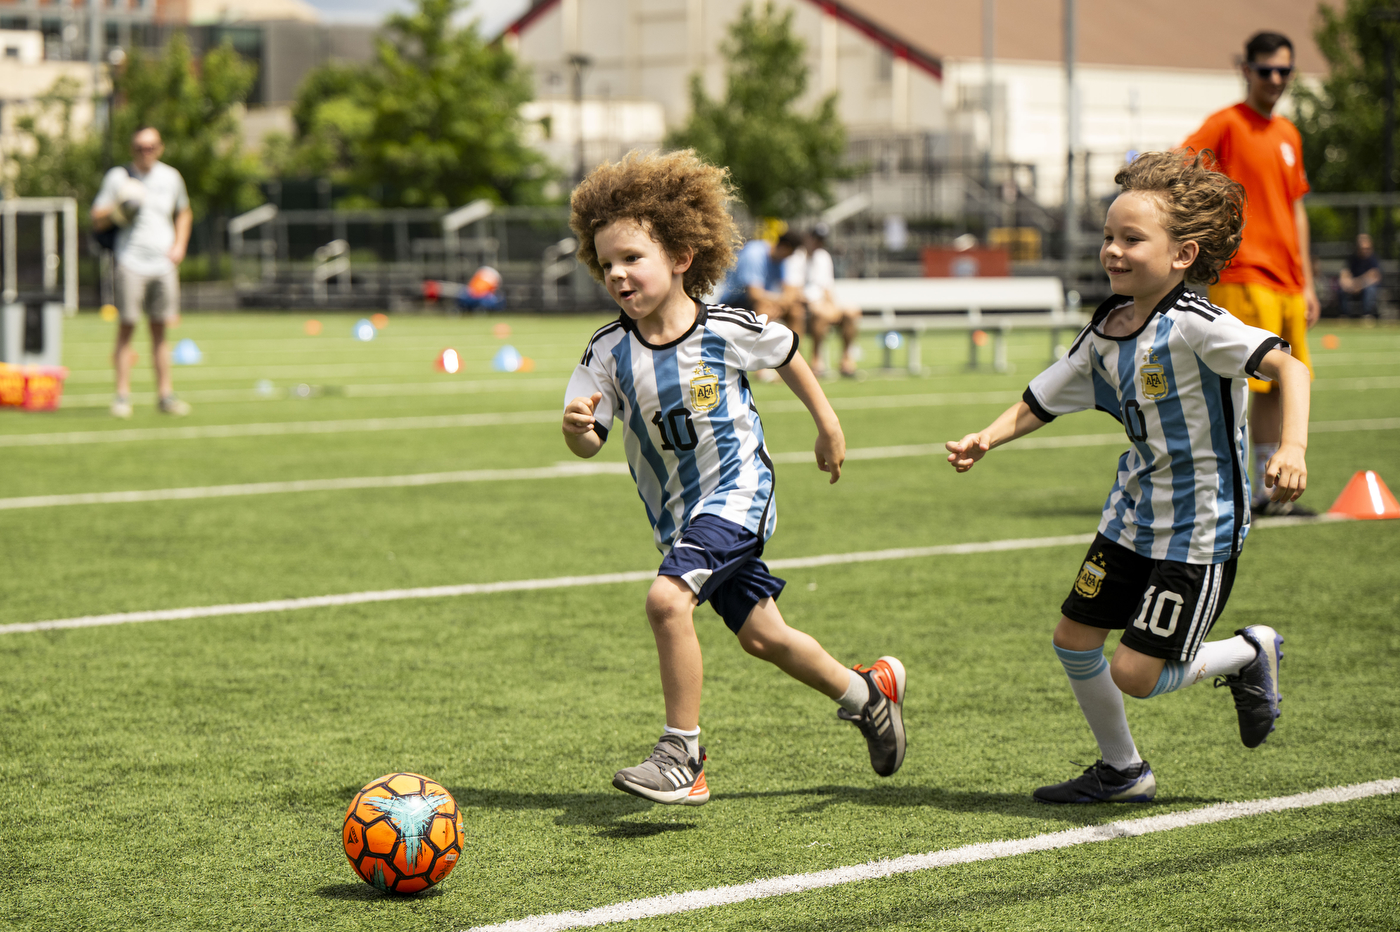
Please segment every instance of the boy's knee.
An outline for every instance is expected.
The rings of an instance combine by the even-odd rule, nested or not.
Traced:
[[[1110,669],[1111,676],[1118,689],[1128,695],[1136,698],[1145,699],[1152,693],[1161,675],[1161,663],[1143,662],[1152,660],[1141,655],[1120,662],[1119,655],[1123,653],[1121,646],[1115,653]]]
[[[667,577],[659,577],[649,591],[646,603],[647,616],[653,626],[667,624],[679,618],[689,616],[695,603],[693,593],[682,581]]]

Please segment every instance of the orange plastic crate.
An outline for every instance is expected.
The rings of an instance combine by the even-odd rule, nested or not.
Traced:
[[[68,373],[66,367],[36,366],[15,366],[0,364],[0,407],[15,407],[27,410],[53,410],[58,407],[61,399],[64,381]]]

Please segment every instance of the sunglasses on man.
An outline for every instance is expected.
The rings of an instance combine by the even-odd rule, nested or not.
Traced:
[[[1259,77],[1268,80],[1275,73],[1283,80],[1288,80],[1293,72],[1293,67],[1289,66],[1273,66],[1254,64],[1248,65]]]

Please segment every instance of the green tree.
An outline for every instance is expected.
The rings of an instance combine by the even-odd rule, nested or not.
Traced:
[[[101,179],[101,139],[83,128],[75,125],[74,114],[81,92],[79,83],[70,77],[61,77],[43,94],[36,99],[34,108],[15,120],[16,133],[29,142],[11,155],[6,165],[6,181],[16,196],[73,196],[85,205],[94,197]]]
[[[295,139],[273,145],[268,159],[287,176],[326,177],[352,191],[343,205],[448,207],[483,197],[512,204],[541,201],[544,184],[553,176],[544,159],[524,143],[518,108],[532,96],[527,74],[504,47],[484,43],[473,22],[459,27],[452,21],[466,7],[464,0],[419,0],[415,12],[389,16],[373,62],[367,68],[330,64],[314,71],[302,86],[294,109]]]
[[[1348,0],[1340,12],[1323,2],[1317,7],[1320,25],[1313,35],[1329,65],[1328,75],[1316,90],[1302,83],[1293,86],[1297,124],[1303,139],[1303,157],[1312,187],[1319,191],[1380,191],[1384,161],[1385,41],[1400,44],[1400,23],[1372,18],[1373,12],[1393,9],[1391,0]]]
[[[134,53],[116,77],[117,106],[113,124],[114,163],[123,164],[128,158],[127,147],[133,132],[145,125],[159,129],[166,148],[161,160],[181,171],[197,218],[238,213],[263,201],[256,183],[265,175],[257,154],[243,151],[238,111],[255,84],[258,69],[226,43],[208,52],[196,67],[186,36],[176,32],[156,59]]]
[[[184,35],[176,34],[157,58],[134,54],[116,75],[112,162],[125,164],[130,136],[144,124],[160,129],[166,148],[161,159],[182,172],[197,219],[237,211],[256,205],[262,199],[255,185],[262,173],[257,157],[242,151],[237,107],[245,100],[255,81],[257,71],[227,44],[208,53],[197,68]],[[81,90],[71,78],[61,78],[36,102],[38,108],[15,121],[22,141],[7,167],[17,196],[75,196],[85,207],[96,194],[108,156],[106,138],[89,127],[76,127],[72,116]]]
[[[743,202],[755,216],[794,217],[832,202],[831,182],[848,174],[840,163],[845,149],[845,131],[836,114],[836,94],[825,97],[811,115],[801,115],[793,107],[806,91],[809,73],[804,61],[805,46],[792,32],[793,9],[779,15],[770,1],[760,15],[747,3],[721,48],[728,62],[726,98],[714,101],[705,93],[700,74],[691,77],[692,114],[685,126],[667,137],[668,146],[692,148],[712,163],[728,167]]]

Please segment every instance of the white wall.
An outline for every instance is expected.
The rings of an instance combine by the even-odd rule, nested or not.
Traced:
[[[1112,179],[1130,151],[1152,151],[1178,147],[1210,114],[1244,99],[1243,77],[1232,71],[1199,71],[1084,65],[1075,68],[1080,104],[1080,151],[1088,154],[1091,197],[1102,197],[1115,190]],[[1066,151],[1065,85],[1063,69],[1059,63],[995,62],[993,81],[1004,93],[1005,104],[997,119],[1004,120],[1005,149],[996,156],[1036,165],[1037,189],[1034,196],[1043,204],[1060,204],[1063,198]],[[944,101],[955,108],[960,85],[982,85],[985,76],[981,60],[945,61]],[[1291,96],[1285,95],[1276,112],[1292,113]],[[1084,162],[1080,161],[1077,171],[1082,176]]]
[[[720,48],[745,0],[562,0],[528,26],[516,43],[517,54],[534,71],[537,96],[542,99],[571,97],[573,75],[565,60],[572,51],[587,55],[592,62],[585,75],[584,96],[651,100],[662,106],[668,128],[682,125],[690,113],[689,76],[699,71],[709,96],[718,97],[723,94],[726,63]],[[794,29],[805,45],[809,84],[798,108],[809,112],[830,89],[839,92],[838,113],[852,133],[939,128],[944,125],[940,82],[915,65],[891,59],[875,41],[828,16],[816,4],[800,0],[775,0],[778,10],[795,10]]]

